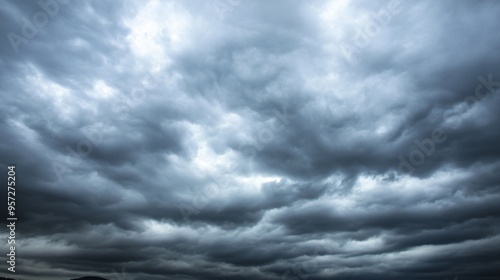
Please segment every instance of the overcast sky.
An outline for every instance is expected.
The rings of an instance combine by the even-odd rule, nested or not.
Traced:
[[[17,166],[17,275],[9,275],[4,261],[0,275],[28,279],[68,279],[86,275],[97,275],[116,280],[183,279],[189,280],[380,279],[500,279],[500,95],[500,1],[260,1],[228,0],[206,1],[26,1],[0,0],[0,164],[4,183],[9,163]],[[7,251],[6,230],[1,232],[3,260]]]

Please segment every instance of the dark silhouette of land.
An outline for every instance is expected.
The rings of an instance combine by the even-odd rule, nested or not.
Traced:
[[[108,280],[108,279],[100,277],[92,276],[85,276],[85,277],[70,279],[73,280]]]

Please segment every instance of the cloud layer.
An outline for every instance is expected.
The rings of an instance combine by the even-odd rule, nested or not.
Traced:
[[[86,275],[98,275],[112,279],[373,279],[499,279],[500,202],[500,129],[500,38],[497,34],[500,5],[497,1],[285,1],[55,1],[1,1],[0,85],[0,154],[2,170],[14,163],[17,171],[18,253],[18,279],[65,279]]]

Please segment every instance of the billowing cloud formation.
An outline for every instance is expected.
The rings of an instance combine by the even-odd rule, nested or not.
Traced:
[[[1,58],[0,153],[2,170],[15,163],[17,174],[17,278],[22,279],[67,279],[85,275],[99,275],[112,279],[490,279],[499,276],[500,214],[500,147],[500,71],[499,2],[495,1],[289,1],[18,1],[0,1]]]

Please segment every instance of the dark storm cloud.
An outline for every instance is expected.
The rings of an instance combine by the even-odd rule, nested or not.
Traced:
[[[397,1],[274,1],[269,3],[244,1],[153,1],[145,2],[83,1],[2,1],[0,7],[1,55],[0,154],[2,168],[15,163],[18,176],[19,256],[19,279],[67,279],[91,274],[124,279],[397,279],[474,279],[498,276],[499,214],[499,136],[500,38],[496,34],[500,5],[494,1],[401,2]],[[45,12],[47,23],[40,24]]]

